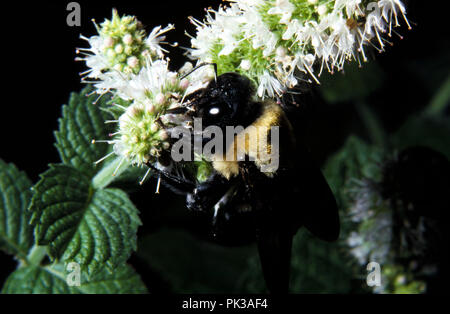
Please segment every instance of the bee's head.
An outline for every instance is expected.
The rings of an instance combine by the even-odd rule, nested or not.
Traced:
[[[234,73],[226,73],[217,77],[217,79],[211,81],[207,87],[197,92],[191,99],[190,107],[195,118],[201,118],[203,127],[215,125],[223,129],[227,126],[236,126],[241,125],[245,127],[251,123],[251,117],[257,106],[252,100],[254,92],[253,84],[247,77]]]

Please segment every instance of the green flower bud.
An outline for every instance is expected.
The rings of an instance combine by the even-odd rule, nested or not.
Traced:
[[[140,68],[144,65],[145,61],[144,51],[148,50],[148,47],[145,43],[144,39],[146,35],[141,23],[133,16],[119,16],[116,10],[113,10],[113,15],[111,20],[105,20],[98,28],[99,35],[103,40],[103,48],[106,52],[106,55],[109,63],[109,67],[116,70],[127,73],[138,73]]]

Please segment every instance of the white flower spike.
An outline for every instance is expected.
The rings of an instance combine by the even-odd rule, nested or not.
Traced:
[[[222,7],[215,11],[210,9],[204,22],[191,19],[197,30],[197,35],[191,39],[190,57],[201,62],[213,62],[217,64],[219,74],[232,71],[247,75],[258,86],[258,94],[262,97],[270,97],[279,96],[304,76],[308,76],[317,82],[321,72],[325,68],[332,73],[342,70],[347,60],[367,61],[365,50],[371,45],[383,52],[385,45],[384,35],[391,36],[392,28],[398,26],[400,14],[410,29],[405,7],[400,0],[380,0],[376,1],[352,0],[232,0],[228,7]],[[313,58],[314,64],[310,62]]]

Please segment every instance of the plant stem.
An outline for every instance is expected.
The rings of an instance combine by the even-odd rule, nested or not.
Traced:
[[[381,125],[380,124],[378,119],[372,110],[368,106],[364,101],[360,101],[356,103],[356,108],[361,118],[364,122],[373,143],[383,148],[387,147],[386,135]]]
[[[27,261],[29,264],[39,266],[42,261],[47,254],[46,251],[46,246],[42,246],[34,245],[31,249],[27,257]]]
[[[115,159],[101,169],[92,180],[92,184],[95,189],[102,189],[109,185],[113,181],[131,165],[121,157],[116,157]]]
[[[437,115],[442,114],[442,113],[449,104],[450,96],[450,75],[445,82],[440,87],[435,95],[432,99],[430,103],[425,110],[425,113],[429,115]]]
[[[65,281],[66,279],[64,275],[65,274],[58,271],[53,268],[52,269],[52,265],[49,266],[45,266],[44,269],[48,272]]]

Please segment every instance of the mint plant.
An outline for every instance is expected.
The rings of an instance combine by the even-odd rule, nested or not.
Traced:
[[[90,37],[80,36],[90,47],[77,49],[77,60],[85,62],[88,69],[82,74],[82,82],[94,86],[71,95],[68,105],[64,105],[55,138],[61,162],[49,165],[36,184],[14,166],[0,160],[0,249],[14,256],[18,262],[17,269],[9,276],[2,289],[2,293],[145,293],[147,289],[136,272],[126,262],[137,247],[137,229],[142,224],[138,211],[124,190],[112,186],[112,182],[131,177],[140,177],[142,184],[149,173],[148,164],[157,165],[161,156],[171,150],[172,131],[178,126],[190,127],[190,122],[170,112],[182,106],[186,97],[204,87],[216,76],[228,71],[243,74],[250,78],[257,88],[258,97],[279,98],[300,82],[317,82],[321,73],[341,71],[347,61],[367,62],[365,51],[368,47],[383,52],[394,27],[398,26],[401,17],[409,28],[405,6],[398,0],[370,1],[338,0],[282,0],[260,1],[239,0],[215,10],[208,9],[205,21],[190,20],[197,27],[188,54],[195,64],[188,62],[176,71],[170,70],[167,51],[160,46],[167,43],[164,34],[175,27],[171,24],[166,27],[156,26],[148,35],[135,16],[120,16],[114,9],[112,18],[96,26],[97,34]],[[200,181],[207,180],[211,167],[210,162],[201,158],[193,163],[192,175]],[[217,71],[210,67],[196,67],[206,63],[215,63]]]
[[[117,179],[125,167],[117,169],[116,160],[101,166],[94,163],[109,151],[109,145],[96,145],[94,150],[92,138],[106,137],[110,131],[105,121],[109,114],[102,110],[108,99],[106,98],[94,105],[95,96],[85,97],[89,90],[85,89],[79,93],[72,93],[68,105],[63,106],[63,113],[59,123],[59,130],[55,133],[57,149],[61,157],[61,164],[49,164],[49,169],[40,175],[40,179],[34,186],[25,173],[20,171],[12,164],[8,164],[0,160],[0,191],[2,198],[0,205],[0,249],[15,256],[18,262],[18,267],[8,278],[2,289],[2,293],[144,293],[148,291],[139,276],[127,262],[132,252],[136,250],[137,230],[141,223],[138,211],[125,192],[120,189],[108,187],[113,180]],[[79,268],[80,283],[73,286],[68,278],[73,274],[73,267],[68,267],[71,262]],[[115,170],[117,176],[111,176]]]

